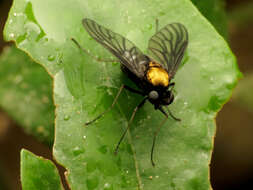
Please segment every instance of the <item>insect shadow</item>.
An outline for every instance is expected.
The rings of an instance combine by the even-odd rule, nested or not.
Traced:
[[[155,166],[153,158],[153,154],[157,135],[161,128],[168,118],[169,114],[175,121],[180,121],[180,119],[174,116],[168,107],[174,100],[173,90],[175,83],[171,82],[181,62],[188,44],[188,33],[186,28],[183,24],[175,23],[168,24],[164,27],[158,30],[158,20],[156,20],[156,33],[149,39],[148,46],[149,56],[145,54],[130,41],[122,36],[102,26],[90,19],[84,18],[82,21],[83,26],[90,36],[105,48],[117,58],[117,60],[106,60],[98,58],[90,53],[84,48],[73,38],[71,39],[77,46],[81,50],[99,62],[121,62],[121,69],[136,85],[138,89],[132,88],[124,84],[122,84],[111,106],[92,120],[85,123],[85,125],[89,125],[103,116],[113,108],[119,97],[123,89],[125,89],[131,92],[143,96],[143,98],[133,111],[127,127],[119,140],[114,152],[116,154],[118,153],[119,147],[134,118],[136,113],[144,104],[147,100],[153,105],[155,110],[158,110],[166,117],[160,124],[154,133],[152,146],[151,149],[150,159],[153,166]],[[165,106],[166,112],[164,109]]]

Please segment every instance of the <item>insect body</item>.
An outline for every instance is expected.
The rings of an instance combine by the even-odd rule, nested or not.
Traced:
[[[160,86],[167,87],[169,84],[169,77],[168,72],[164,69],[162,68],[160,64],[154,62],[150,62],[149,64],[149,68],[146,74],[146,77],[149,82],[154,86]]]
[[[174,120],[181,121],[177,118],[168,110],[166,111],[163,109],[173,102],[174,96],[172,91],[175,84],[172,80],[181,62],[188,43],[188,33],[185,27],[179,23],[173,23],[167,25],[155,33],[149,40],[148,48],[150,56],[144,54],[130,41],[122,36],[98,24],[91,19],[85,18],[82,22],[84,27],[91,37],[111,52],[118,60],[121,64],[122,71],[128,75],[128,77],[140,88],[137,90],[123,84],[120,88],[111,106],[105,111],[93,120],[85,123],[86,125],[90,124],[101,117],[114,106],[121,92],[124,88],[134,93],[142,95],[143,99],[134,110],[127,127],[120,139],[114,152],[117,153],[119,146],[125,135],[134,117],[137,110],[144,105],[147,100],[154,105],[154,108],[159,110],[166,116],[164,121],[160,125],[154,135],[151,153],[151,162],[153,166],[155,165],[153,159],[153,153],[156,137],[161,127],[168,117],[168,113]],[[81,47],[75,39],[72,39],[78,47],[88,54],[88,51]],[[109,62],[107,61],[99,60],[97,61]],[[157,29],[158,27],[158,21],[157,23]]]

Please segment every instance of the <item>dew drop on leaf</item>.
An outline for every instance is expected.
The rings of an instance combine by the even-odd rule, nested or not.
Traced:
[[[9,34],[10,38],[14,38],[15,37],[14,33],[11,33]]]
[[[153,26],[151,25],[153,24],[148,24],[147,27],[148,30],[151,30]]]
[[[65,121],[69,120],[70,118],[69,114],[68,116],[67,114],[64,118]]]
[[[99,183],[99,181],[97,177],[93,177],[95,178],[90,178],[86,180],[87,185],[88,189],[88,190],[92,190],[96,189]]]
[[[105,183],[104,186],[104,190],[106,190],[110,189],[111,185],[109,183]]]
[[[101,152],[102,154],[106,154],[107,152],[107,147],[108,146],[104,145],[102,146],[98,149],[100,153]]]
[[[76,156],[77,156],[85,152],[83,148],[82,150],[81,148],[77,146],[77,148],[76,146],[73,150],[73,154]]]
[[[55,56],[53,55],[48,55],[48,59],[47,57],[48,61],[52,61],[55,60]]]

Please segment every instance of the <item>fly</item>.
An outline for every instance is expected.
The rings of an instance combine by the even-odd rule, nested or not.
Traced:
[[[111,106],[91,121],[84,123],[88,125],[92,123],[102,117],[102,116],[113,108],[122,90],[124,89],[143,96],[142,101],[137,105],[132,114],[127,127],[123,133],[115,149],[115,154],[117,154],[120,145],[133,120],[138,109],[140,109],[144,104],[147,101],[154,105],[154,109],[160,111],[165,117],[157,129],[154,134],[150,157],[152,165],[155,166],[153,159],[153,154],[157,135],[161,127],[168,118],[169,114],[175,121],[180,121],[180,119],[174,116],[167,107],[172,103],[174,99],[173,90],[175,83],[171,82],[181,62],[188,43],[188,33],[186,27],[179,23],[170,23],[158,31],[158,19],[156,23],[156,32],[150,39],[148,45],[149,56],[142,53],[140,49],[135,46],[135,44],[122,36],[100,25],[91,19],[86,18],[81,21],[84,27],[91,37],[108,50],[116,57],[121,64],[121,70],[137,85],[139,89],[134,89],[124,84],[122,84]],[[72,41],[82,50],[98,61],[103,62],[115,62],[111,60],[102,60],[95,57],[89,53],[86,49],[82,48],[76,40],[72,38]],[[164,107],[168,109],[166,113]]]

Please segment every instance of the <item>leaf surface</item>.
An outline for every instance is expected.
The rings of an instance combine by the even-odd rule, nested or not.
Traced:
[[[22,189],[25,190],[37,189],[50,190],[63,190],[63,189],[59,175],[57,170],[54,164],[49,160],[47,160],[41,157],[39,157],[28,151],[22,148],[21,153],[21,175]]]
[[[50,1],[21,0],[14,1],[5,30],[5,38],[16,42],[18,47],[27,52],[38,62],[45,66],[54,78],[54,99],[57,107],[56,112],[56,134],[54,148],[54,155],[57,161],[66,167],[68,171],[67,177],[72,190],[83,189],[93,190],[98,189],[139,189],[143,190],[168,189],[206,190],[210,189],[209,174],[209,165],[215,128],[214,118],[217,112],[230,96],[232,90],[236,83],[239,73],[234,57],[225,41],[188,0],[166,1],[161,0],[151,1],[146,0],[140,1],[121,1],[111,0],[102,2],[97,0],[79,1]],[[147,103],[137,114],[131,128],[121,146],[117,156],[113,155],[114,148],[126,126],[132,111],[141,100],[140,96],[123,91],[114,109],[94,124],[85,127],[84,123],[92,119],[111,105],[119,87],[123,83],[134,87],[134,84],[121,73],[119,64],[98,63],[89,56],[80,51],[69,38],[74,37],[80,44],[96,55],[103,58],[113,58],[108,52],[91,38],[82,26],[81,20],[86,17],[90,18],[115,32],[119,33],[135,43],[143,52],[147,52],[148,39],[155,33],[155,19],[158,18],[160,27],[173,22],[179,22],[185,25],[189,33],[189,43],[184,60],[175,77],[175,102],[168,107],[177,117],[182,118],[181,123],[169,118],[158,135],[154,157],[156,164],[155,169],[150,162],[150,153],[153,134],[163,117],[151,104]]]

